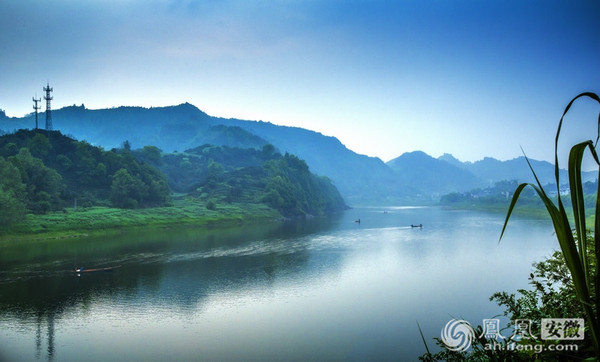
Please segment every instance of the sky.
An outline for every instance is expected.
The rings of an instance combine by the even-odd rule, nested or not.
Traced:
[[[567,103],[580,92],[600,92],[600,1],[590,0],[539,1],[429,0],[411,1],[347,0],[229,0],[211,1],[185,0],[0,0],[0,108],[10,116],[23,116],[33,111],[32,96],[43,97],[42,87],[48,82],[54,91],[53,109],[75,104],[94,109],[127,106],[159,107],[189,102],[210,115],[219,117],[258,120],[310,129],[337,138],[353,151],[387,160],[417,149],[436,157],[449,152],[462,161],[475,161],[487,156],[508,160],[522,155],[521,148],[531,158],[553,161],[555,129]],[[563,155],[572,143],[596,138],[600,105],[584,98],[576,103],[567,116],[559,150]]]

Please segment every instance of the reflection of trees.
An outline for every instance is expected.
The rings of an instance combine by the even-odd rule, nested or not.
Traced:
[[[78,309],[87,309],[101,296],[114,296],[118,298],[124,295],[136,293],[137,281],[140,275],[134,268],[125,273],[109,272],[102,272],[78,275],[72,271],[66,270],[50,273],[31,274],[25,277],[16,277],[17,281],[0,283],[0,316],[1,320],[16,319],[26,324],[31,321],[35,321],[35,356],[38,360],[42,355],[44,336],[47,340],[46,356],[49,361],[54,361],[56,354],[55,325],[59,325],[62,317]],[[149,280],[160,280],[160,268],[147,271],[151,276]]]
[[[37,251],[30,252],[34,256],[30,261],[31,268],[50,270],[52,265],[56,271],[20,273],[27,265],[21,258],[29,252],[16,248],[0,257],[0,271],[3,275],[0,285],[0,317],[4,320],[16,319],[25,322],[35,322],[35,356],[39,359],[42,354],[45,327],[47,342],[46,352],[48,360],[54,360],[56,355],[55,326],[60,325],[61,318],[77,310],[86,310],[99,300],[119,300],[122,306],[124,299],[129,307],[166,304],[170,308],[187,310],[198,307],[214,292],[234,292],[248,288],[268,288],[278,279],[311,272],[307,266],[311,257],[310,250],[301,248],[285,251],[285,243],[297,238],[309,240],[312,233],[326,230],[331,224],[319,219],[313,222],[272,224],[250,227],[202,231],[185,229],[178,232],[156,233],[143,235],[147,240],[133,240],[131,233],[109,240],[84,240],[76,243],[72,241],[63,262],[57,263],[55,252],[49,252],[48,260],[43,260]],[[74,258],[77,265],[91,268],[111,265],[116,261],[123,266],[112,272],[101,272],[77,275],[71,270]],[[105,245],[97,246],[88,244],[103,241]],[[6,255],[14,255],[16,260],[8,260]],[[282,245],[280,249],[272,247]]]

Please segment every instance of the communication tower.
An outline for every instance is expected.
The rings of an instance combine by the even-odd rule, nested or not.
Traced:
[[[42,108],[38,104],[38,102],[41,102],[41,98],[39,99],[34,98],[36,97],[32,97],[32,99],[34,103],[33,108],[35,111],[35,129],[38,129],[38,110]]]
[[[50,96],[50,91],[51,93],[54,89],[49,87],[49,83],[47,83],[47,86],[43,88],[43,89],[46,94],[44,98],[46,101],[46,121],[45,126],[46,130],[52,130],[53,128],[52,124],[51,109],[51,100],[54,98]]]

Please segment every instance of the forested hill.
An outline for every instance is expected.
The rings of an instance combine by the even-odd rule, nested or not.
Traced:
[[[162,154],[154,147],[145,147],[134,152],[139,159],[150,163],[164,172],[173,191],[191,195],[211,205],[215,203],[264,203],[281,212],[284,216],[293,217],[311,215],[322,215],[342,211],[347,207],[339,192],[328,178],[312,174],[304,161],[291,154],[282,155],[269,143],[260,149],[246,149],[224,146],[205,145],[180,153]]]
[[[156,146],[167,152],[179,151],[205,144],[225,145],[245,148],[252,147],[259,148],[266,144],[266,141],[240,128],[227,127],[221,126],[214,119],[191,104],[186,103],[176,106],[152,108],[134,107],[123,107],[94,110],[86,109],[83,105],[66,107],[52,111],[54,129],[59,130],[63,133],[108,149],[120,147],[126,139],[135,149],[148,145]],[[0,112],[0,128],[6,132],[11,132],[20,129],[29,129],[34,128],[35,123],[33,114],[22,118],[9,118]],[[40,114],[40,127],[44,125],[44,114]]]
[[[531,181],[531,172],[523,158],[507,161],[500,161],[488,158],[473,163],[461,162],[448,154],[436,159],[422,152],[408,152],[385,164],[378,158],[358,154],[347,148],[336,138],[301,128],[276,125],[268,122],[218,118],[208,115],[189,103],[174,106],[154,108],[128,107],[94,110],[86,109],[83,105],[66,107],[52,111],[54,128],[74,137],[106,149],[120,148],[126,139],[134,150],[150,145],[156,146],[167,153],[182,152],[207,144],[237,148],[261,150],[266,144],[272,144],[277,152],[293,154],[305,161],[311,172],[328,177],[350,205],[371,204],[417,204],[437,202],[442,194],[453,192],[464,192],[477,187],[489,187],[500,181],[516,179],[520,182]],[[35,123],[33,114],[20,118],[7,117],[0,110],[0,134],[23,128],[33,128]],[[550,163],[530,160],[543,183],[553,182],[554,168]],[[597,174],[585,173],[585,180],[595,180]],[[43,124],[43,114],[40,114],[40,124]]]
[[[163,154],[159,148],[150,145],[133,151],[126,141],[123,147],[108,151],[83,141],[78,141],[57,131],[33,130],[21,130],[0,137],[0,225],[23,220],[25,213],[44,213],[76,206],[83,207],[96,205],[130,208],[165,206],[170,204],[171,189],[192,195],[200,202],[215,204],[221,202],[241,202],[264,203],[278,210],[285,216],[318,215],[343,210],[346,206],[338,191],[328,179],[311,174],[306,163],[294,156],[278,154],[272,145],[265,145],[260,150],[209,146],[193,149],[186,153]]]
[[[350,205],[368,202],[395,202],[408,192],[402,185],[398,185],[392,170],[379,159],[357,154],[347,148],[336,138],[325,136],[317,132],[295,127],[278,126],[267,122],[217,118],[208,115],[189,103],[185,103],[175,106],[155,108],[128,107],[94,110],[86,109],[83,105],[66,107],[52,111],[54,128],[64,133],[108,149],[121,146],[125,139],[129,141],[133,148],[140,148],[147,145],[154,145],[167,152],[182,151],[206,144],[259,149],[267,143],[273,144],[278,151],[293,154],[306,161],[312,172],[329,177]],[[35,127],[34,115],[29,115],[22,118],[8,118],[0,114],[0,129],[9,132],[18,129]]]
[[[170,192],[164,175],[154,167],[138,161],[128,150],[117,150],[107,151],[83,141],[77,141],[63,135],[57,131],[38,131],[21,130],[15,133],[0,136],[0,209],[4,223],[21,220],[26,212],[41,213],[73,206],[110,205],[129,208],[159,206],[167,205],[170,200]]]

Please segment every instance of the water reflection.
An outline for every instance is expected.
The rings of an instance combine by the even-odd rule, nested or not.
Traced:
[[[530,264],[553,247],[549,225],[530,220],[516,221],[509,230],[502,249],[496,244],[503,217],[430,208],[366,208],[352,210],[337,218],[216,230],[205,230],[190,228],[131,233],[103,237],[0,245],[0,323],[7,328],[0,331],[0,360],[20,355],[32,360],[123,359],[133,360],[262,359],[415,359],[423,350],[415,320],[419,320],[427,337],[439,335],[440,321],[446,322],[452,313],[469,318],[492,317],[487,299],[495,291],[525,287]],[[122,265],[112,272],[74,274],[75,266],[95,268]],[[424,228],[410,228],[418,222]],[[548,238],[548,248],[541,247]]]
[[[55,240],[44,243],[34,242],[2,245],[0,259],[0,321],[10,321],[16,318],[22,326],[35,326],[35,359],[43,358],[42,349],[45,337],[47,343],[46,356],[48,360],[54,360],[56,352],[55,325],[64,315],[75,314],[81,310],[88,310],[99,301],[111,300],[116,305],[125,305],[129,308],[160,307],[182,311],[200,308],[208,297],[216,292],[225,293],[247,288],[269,288],[277,279],[289,277],[306,271],[311,235],[325,233],[335,225],[337,218],[304,222],[251,226],[221,230],[205,230],[189,228],[112,236],[72,240]],[[99,268],[112,265],[121,265],[119,269],[86,273],[75,273],[75,267]],[[327,264],[327,268],[335,268],[336,262]]]

